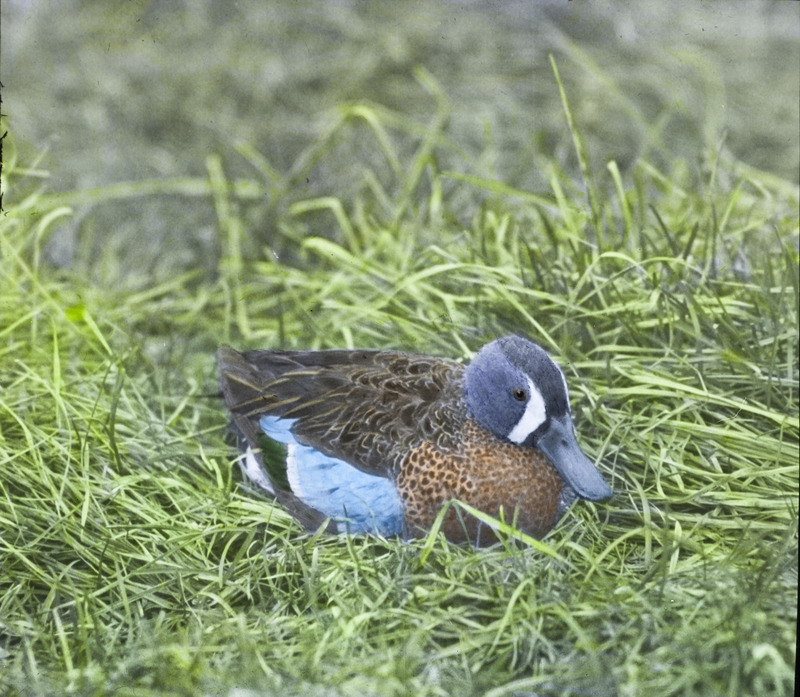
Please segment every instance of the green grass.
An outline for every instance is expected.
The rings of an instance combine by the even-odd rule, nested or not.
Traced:
[[[16,161],[6,140],[6,208],[0,232],[0,694],[155,695],[781,695],[793,693],[797,608],[798,406],[798,194],[796,185],[748,166],[710,147],[699,170],[678,159],[667,172],[642,157],[629,168],[591,169],[582,134],[562,93],[580,163],[577,177],[548,159],[549,190],[532,193],[497,179],[484,161],[471,161],[448,136],[449,101],[430,74],[417,74],[436,101],[427,123],[370,103],[349,103],[285,173],[246,144],[238,149],[256,175],[231,181],[220,158],[208,156],[208,178],[148,182],[54,195],[37,188],[38,172]],[[371,538],[306,536],[279,508],[242,488],[215,379],[214,348],[223,341],[242,347],[394,347],[466,359],[492,336],[521,332],[544,344],[566,370],[580,440],[617,493],[607,505],[577,504],[545,541],[547,551],[511,541],[483,551],[451,545],[438,536],[409,543]],[[216,268],[190,270],[166,280],[112,283],[126,268],[112,246],[95,258],[103,230],[85,230],[73,269],[46,263],[45,244],[80,201],[107,205],[159,192],[183,196],[187,206],[211,197],[216,213]],[[308,197],[301,183],[322,171],[341,145],[356,142],[368,156],[353,165],[345,194]]]

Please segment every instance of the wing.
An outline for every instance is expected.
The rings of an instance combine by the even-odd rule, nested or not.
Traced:
[[[220,383],[226,403],[230,406],[233,395],[240,394],[238,386],[242,380],[247,380],[247,373],[242,370],[248,366],[240,354],[228,347],[220,347],[218,354],[220,373]],[[306,504],[291,491],[274,485],[273,493],[283,506],[309,531],[317,530],[326,520],[327,516]],[[266,471],[260,448],[260,432],[257,419],[250,418],[246,414],[230,408],[234,423],[251,448],[250,454],[255,458],[261,468]],[[337,529],[334,521],[328,521],[326,528],[327,533],[335,533]],[[226,366],[225,372],[222,365]],[[233,379],[229,380],[229,374]]]
[[[258,422],[265,414],[295,420],[292,431],[298,442],[345,461],[370,474],[393,478],[405,453],[420,442],[429,441],[445,447],[452,445],[465,418],[466,410],[463,394],[463,366],[453,361],[391,351],[338,350],[305,352],[279,351],[254,351],[241,353],[224,346],[219,349],[218,356],[222,393],[235,421],[252,446],[257,446]]]

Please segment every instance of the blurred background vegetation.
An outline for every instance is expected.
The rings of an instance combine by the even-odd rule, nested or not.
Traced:
[[[368,102],[423,125],[435,114],[434,98],[415,76],[415,68],[422,65],[440,85],[450,104],[445,132],[450,143],[436,152],[439,168],[496,178],[530,192],[546,190],[551,158],[566,171],[577,171],[577,161],[548,57],[555,56],[594,169],[601,172],[612,158],[624,174],[642,157],[661,170],[683,161],[699,182],[716,151],[793,182],[798,181],[799,24],[796,2],[638,2],[580,3],[563,0],[484,2],[466,0],[393,2],[184,2],[177,0],[101,3],[70,0],[57,5],[18,0],[3,3],[4,112],[24,159],[49,172],[48,190],[88,189],[116,182],[206,176],[207,156],[218,153],[230,178],[267,176],[236,150],[243,145],[264,157],[273,173],[298,174],[277,206],[288,206],[295,199],[334,194],[345,199],[364,185],[364,171],[385,175],[390,166],[372,140],[339,135],[322,162],[302,162],[302,156],[332,126],[344,104]],[[187,204],[180,196],[142,196],[80,210],[46,246],[48,260],[60,266],[88,269],[102,283],[140,285],[188,269],[215,269],[219,253],[213,205],[208,196]],[[250,206],[247,235],[253,244],[274,239],[275,206]],[[412,133],[392,133],[401,158],[416,147]],[[481,200],[464,196],[462,222],[467,223]],[[114,250],[122,263],[99,265],[100,249]]]

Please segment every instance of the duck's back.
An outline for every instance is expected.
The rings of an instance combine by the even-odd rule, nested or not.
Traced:
[[[326,351],[253,351],[242,353],[223,346],[219,352],[221,383],[225,399],[237,423],[245,419],[256,425],[265,415],[293,420],[292,431],[298,442],[325,454],[345,461],[364,472],[389,478],[396,476],[401,459],[411,448],[425,441],[448,447],[459,432],[466,414],[463,390],[463,366],[450,360],[391,351],[336,350]]]

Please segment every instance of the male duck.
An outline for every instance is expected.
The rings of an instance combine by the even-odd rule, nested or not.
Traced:
[[[445,502],[456,498],[494,516],[503,515],[520,529],[539,538],[548,532],[577,497],[599,502],[613,493],[576,442],[564,374],[541,347],[520,336],[507,336],[485,345],[466,368],[452,360],[392,351],[356,350],[238,352],[224,345],[218,352],[221,390],[235,423],[247,442],[243,465],[246,476],[255,484],[274,495],[310,530],[329,518],[329,530],[412,536],[427,532]],[[443,531],[450,540],[489,544],[494,538],[476,519],[451,510],[444,519]]]

